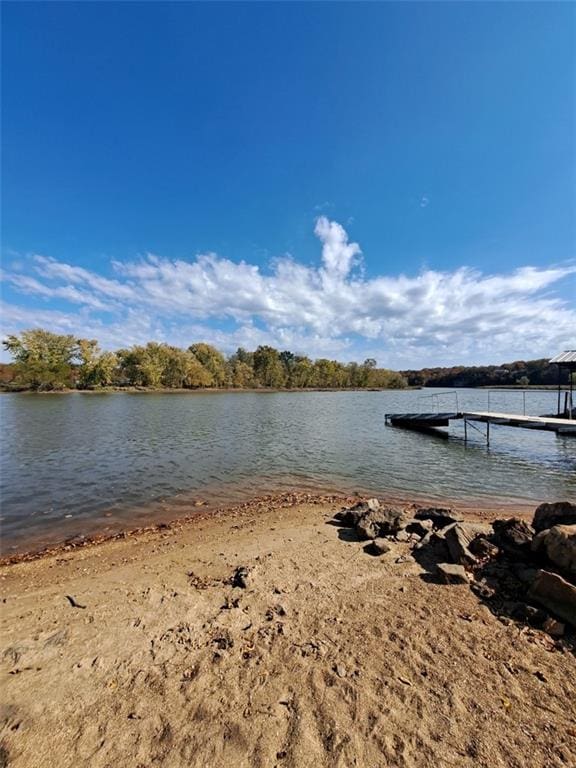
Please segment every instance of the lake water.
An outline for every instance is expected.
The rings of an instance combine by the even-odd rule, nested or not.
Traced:
[[[286,489],[332,490],[448,500],[453,499],[545,500],[576,497],[576,439],[520,429],[492,427],[489,450],[481,433],[471,429],[465,446],[461,422],[451,427],[449,440],[384,425],[385,412],[456,410],[455,396],[427,397],[434,390],[372,392],[216,393],[166,394],[132,393],[47,395],[9,394],[0,396],[0,413],[3,437],[0,453],[3,549],[5,553],[75,536],[187,513],[196,499],[219,504]],[[493,392],[489,395],[491,410],[522,413],[524,405],[521,392]],[[528,392],[525,404],[527,414],[553,413],[557,399],[554,392]],[[459,409],[487,410],[489,393],[484,390],[458,390]]]

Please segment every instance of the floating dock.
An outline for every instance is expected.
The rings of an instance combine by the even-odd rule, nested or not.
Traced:
[[[534,416],[493,412],[460,411],[456,412],[410,413],[385,414],[385,422],[393,426],[422,430],[439,427],[448,427],[451,421],[464,420],[465,438],[467,437],[467,427],[468,423],[480,422],[486,424],[488,442],[490,425],[496,425],[546,431],[550,431],[560,435],[569,435],[576,436],[576,420],[543,416]]]

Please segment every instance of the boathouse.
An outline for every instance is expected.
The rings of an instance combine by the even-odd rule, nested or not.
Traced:
[[[558,365],[558,406],[557,411],[558,415],[570,419],[574,418],[574,402],[573,398],[574,382],[574,377],[573,375],[576,371],[576,350],[565,350],[550,360],[548,363]],[[568,388],[564,395],[562,403],[562,386],[566,371]]]

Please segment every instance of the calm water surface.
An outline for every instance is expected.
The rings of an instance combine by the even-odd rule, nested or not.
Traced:
[[[296,488],[388,493],[441,499],[535,500],[576,497],[576,439],[527,430],[493,427],[489,451],[482,434],[471,429],[473,440],[464,446],[462,424],[451,426],[449,440],[384,426],[384,413],[398,411],[455,410],[454,394],[426,399],[427,391],[373,392],[140,394],[136,393],[47,395],[10,394],[0,396],[0,410],[3,438],[0,451],[3,550],[7,552],[120,525],[138,525],[162,514],[182,515],[196,498],[219,504],[268,492]],[[524,405],[521,392],[491,392],[491,410],[522,413]],[[554,411],[555,395],[551,392],[531,392],[526,395],[526,413],[539,414]],[[488,409],[486,390],[458,390],[460,409]]]

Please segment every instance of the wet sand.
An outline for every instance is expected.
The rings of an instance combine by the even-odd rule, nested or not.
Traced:
[[[206,766],[309,766],[542,768],[576,765],[576,659],[571,651],[542,632],[513,623],[503,623],[464,585],[436,584],[417,562],[397,562],[409,545],[395,542],[392,552],[378,559],[365,553],[363,544],[329,522],[342,499],[285,495],[135,534],[92,546],[58,548],[43,557],[0,567],[2,607],[0,654],[2,697],[0,767],[87,766],[101,767]],[[494,519],[499,510],[456,507],[472,519]],[[239,565],[249,569],[246,588],[231,585],[231,579]],[[515,510],[528,519],[533,507]]]

